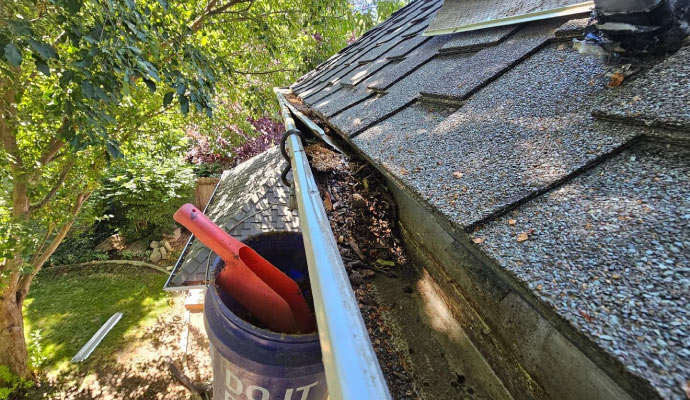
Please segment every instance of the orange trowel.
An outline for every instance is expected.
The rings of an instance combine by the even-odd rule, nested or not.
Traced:
[[[231,236],[215,224],[192,204],[184,204],[173,216],[175,220],[189,230],[205,245],[223,259],[225,265],[216,278],[216,284],[224,291],[233,297],[271,330],[284,333],[309,333],[314,331],[314,319],[296,282],[249,247]]]

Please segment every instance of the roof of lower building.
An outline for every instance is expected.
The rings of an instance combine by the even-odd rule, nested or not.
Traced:
[[[205,211],[206,215],[214,222],[235,238],[242,241],[262,233],[275,232],[299,232],[299,219],[296,211],[289,208],[289,189],[285,187],[280,178],[281,171],[285,163],[277,146],[269,150],[242,163],[230,170],[224,171],[217,186],[216,190]],[[180,257],[167,286],[181,288],[203,284],[209,279],[208,275],[216,257],[209,249],[194,237]]]
[[[334,129],[431,207],[479,242],[477,246],[604,351],[624,364],[627,371],[648,381],[663,398],[682,398],[690,369],[690,199],[690,47],[682,49],[633,75],[636,66],[621,66],[626,77],[621,85],[611,80],[612,67],[596,57],[579,54],[571,40],[582,36],[588,14],[431,37],[421,36],[442,2],[438,0],[415,0],[292,85],[293,91]]]

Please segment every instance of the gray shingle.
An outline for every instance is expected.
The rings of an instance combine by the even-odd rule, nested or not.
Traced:
[[[425,42],[407,55],[403,61],[393,68],[387,70],[375,81],[368,83],[367,87],[377,90],[383,91],[428,61],[436,55],[441,46],[451,39],[450,37],[437,37]]]
[[[353,87],[341,86],[339,90],[328,96],[324,96],[321,100],[312,105],[313,109],[328,117],[330,117],[355,104],[373,95],[373,91],[367,89],[367,83],[371,81],[376,81],[380,75],[385,73],[385,69],[381,69],[360,85]],[[386,69],[390,68],[394,68],[397,62],[391,61],[385,61],[387,65]]]
[[[289,192],[282,184],[279,178],[285,162],[277,147],[275,147],[223,173],[213,199],[206,212],[210,219],[230,233],[233,237],[242,240],[264,231],[279,230],[286,231],[299,231],[299,224],[296,212],[288,209],[288,200]],[[186,252],[180,259],[181,264],[172,280],[173,285],[180,286],[186,281],[201,281],[205,279],[209,250],[194,238]],[[285,217],[277,218],[277,214],[290,215],[288,221],[282,221]]]
[[[434,12],[437,6],[437,1],[433,1],[430,8],[422,7],[421,2],[408,10],[406,13],[402,13],[395,19],[391,22],[393,32],[380,32],[372,35],[365,40],[358,46],[353,48],[348,54],[343,56],[334,66],[313,79],[297,92],[302,98],[306,98],[321,90],[334,81],[339,77],[347,75],[350,71],[349,67],[356,68],[358,59],[364,60],[376,58],[392,48],[405,39],[400,35],[407,34],[411,34],[424,28],[426,25],[425,19],[417,24],[410,25],[409,23],[422,15],[428,15]]]
[[[401,41],[395,47],[391,48],[385,56],[388,59],[401,59],[405,57],[412,51],[423,44],[432,38],[422,36],[418,34]]]
[[[420,93],[433,98],[462,100],[499,76],[520,61],[546,44],[556,29],[562,25],[562,21],[548,21],[534,23],[525,27],[508,39],[493,47],[486,48],[476,53],[463,53],[432,57],[448,41],[456,40],[465,33],[443,37],[436,37],[426,43],[413,53],[418,53],[415,57],[411,56],[396,67],[387,68],[376,75],[369,87],[376,86],[380,88],[398,80],[388,88],[389,94],[382,97],[373,97],[335,116],[332,121],[341,131],[350,136],[357,134],[371,125],[392,114],[418,97]],[[493,33],[487,31],[486,34],[492,37]],[[332,111],[329,116],[335,115]]]
[[[454,39],[447,42],[441,47],[440,52],[456,52],[473,51],[492,45],[498,44],[518,29],[519,25],[512,25],[508,26],[500,27],[460,33],[458,33]]]
[[[603,67],[598,60],[582,57],[573,50],[551,45],[533,56],[473,96],[459,111],[447,118],[422,105],[411,106],[365,131],[353,140],[356,145],[392,172],[433,206],[458,225],[469,228],[558,182],[601,157],[615,151],[633,138],[643,134],[643,130],[612,123],[595,122],[591,115],[593,96],[604,89]],[[463,174],[460,179],[454,176],[455,170]]]
[[[371,103],[363,103],[358,108],[358,117],[357,124],[363,127],[399,110],[399,109],[413,100],[419,95],[420,91],[427,83],[432,81],[439,82],[447,79],[449,72],[454,69],[463,59],[469,57],[466,53],[446,56],[438,56],[414,71],[408,76],[392,86],[386,95]]]
[[[500,2],[496,1],[488,2],[484,0],[446,0],[441,10],[429,25],[428,33],[434,34],[433,31],[444,30],[448,33],[459,27],[481,24],[486,22],[518,17],[526,15],[532,15],[536,18],[552,18],[554,15],[548,16],[547,10],[564,9],[582,2],[578,0],[517,0]],[[566,15],[565,11],[561,11],[559,15]],[[590,11],[592,7],[588,7],[585,12]]]
[[[486,83],[496,78],[547,43],[553,37],[555,30],[563,23],[560,21],[546,21],[529,24],[497,46],[488,47],[476,53],[450,73],[451,81],[428,81],[422,91],[425,96],[456,99],[465,99]]]
[[[596,115],[600,117],[621,120],[648,125],[676,128],[690,131],[690,47],[685,47],[635,80],[613,89],[603,99],[595,111]]]
[[[558,37],[574,37],[582,35],[585,29],[592,21],[592,17],[585,17],[587,18],[572,19],[564,24],[556,31],[555,35]]]
[[[628,370],[647,379],[660,390],[663,398],[683,398],[682,388],[690,370],[690,306],[687,300],[690,293],[690,149],[647,143],[642,143],[559,188],[490,223],[474,234],[486,240],[480,246],[561,315],[614,357],[620,359]],[[517,242],[517,234],[530,231],[529,240]],[[508,219],[515,219],[515,225],[508,225]]]
[[[329,76],[330,80],[314,86],[311,90],[305,91],[299,95],[308,102],[314,101],[314,97],[319,97],[321,90],[331,85],[337,85],[341,82],[349,83],[353,73],[362,67],[355,61],[364,60],[370,61],[374,60],[385,59],[388,52],[394,51],[396,56],[407,53],[425,40],[422,38],[415,39],[420,31],[426,26],[424,15],[432,13],[437,9],[432,8],[422,15],[423,20],[412,25],[404,25],[400,27],[394,32],[382,38],[378,43],[356,59],[350,64],[335,70]],[[412,36],[406,37],[402,36],[401,34],[408,34]]]

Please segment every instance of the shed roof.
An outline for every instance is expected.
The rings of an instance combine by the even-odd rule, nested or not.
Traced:
[[[216,190],[205,212],[210,219],[239,241],[262,233],[278,231],[294,232],[299,231],[299,219],[296,211],[289,208],[289,189],[285,187],[280,178],[281,172],[285,162],[276,146],[269,150],[242,163],[230,170],[224,171],[217,186]],[[166,287],[171,288],[186,288],[197,285],[203,285],[208,278],[209,270],[215,261],[215,257],[208,248],[193,237],[178,261]]]
[[[579,54],[572,46],[572,38],[582,36],[587,14],[427,38],[422,36],[441,0],[415,0],[292,85],[295,94],[377,164],[470,237],[483,238],[478,248],[531,290],[534,296],[547,304],[629,372],[648,381],[663,398],[682,398],[690,366],[690,198],[690,48],[684,48],[615,88],[609,86],[609,66],[597,58]],[[523,232],[528,240],[517,240]]]

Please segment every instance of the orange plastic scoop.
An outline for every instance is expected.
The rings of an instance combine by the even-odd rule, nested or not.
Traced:
[[[173,215],[174,219],[192,232],[199,240],[222,258],[226,265],[218,274],[216,280],[217,285],[232,296],[272,330],[285,333],[308,333],[314,331],[314,321],[311,313],[297,283],[246,245],[235,239],[215,224],[192,204],[185,204]]]

